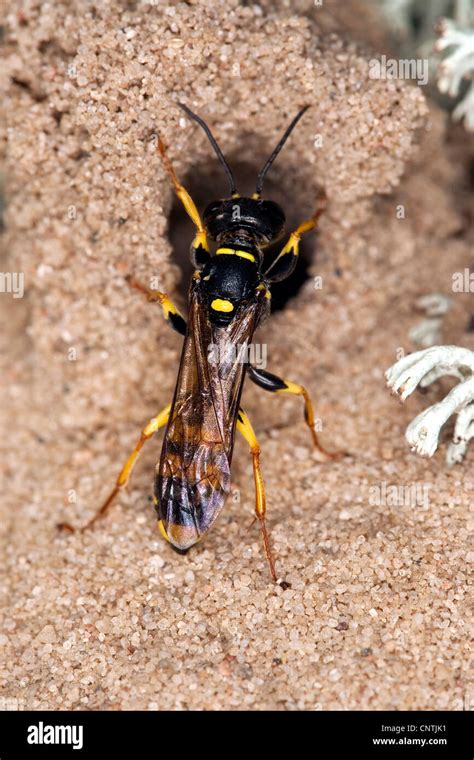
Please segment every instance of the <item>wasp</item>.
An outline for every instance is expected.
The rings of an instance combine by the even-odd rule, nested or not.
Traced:
[[[266,500],[260,461],[261,450],[252,425],[240,402],[245,377],[268,392],[296,394],[304,399],[304,417],[315,447],[328,457],[336,456],[322,449],[317,436],[313,406],[306,388],[255,366],[247,359],[255,331],[270,312],[271,285],[291,276],[298,258],[300,239],[303,234],[315,228],[324,209],[324,197],[320,198],[314,214],[295,229],[269,267],[265,263],[265,250],[284,235],[285,215],[279,205],[262,197],[263,184],[268,171],[308,106],[303,107],[293,119],[258,175],[254,195],[242,198],[236,188],[233,174],[208,125],[185,105],[179,104],[185,113],[202,128],[225,171],[230,184],[229,197],[209,203],[201,218],[193,199],[178,179],[162,139],[158,138],[159,154],[177,195],[195,226],[195,235],[189,250],[194,271],[190,285],[187,323],[166,293],[149,290],[131,277],[129,283],[161,306],[166,320],[184,339],[178,375],[173,400],[145,426],[136,445],[119,474],[114,488],[98,512],[82,529],[88,528],[107,510],[120,490],[126,487],[142,447],[160,428],[166,427],[159,463],[156,468],[153,499],[162,536],[180,553],[185,553],[209,531],[222,509],[231,488],[231,464],[236,430],[240,431],[250,448],[256,492],[255,513],[260,525],[264,548],[273,581],[288,586],[277,575],[266,524]],[[73,530],[67,523],[61,526]]]

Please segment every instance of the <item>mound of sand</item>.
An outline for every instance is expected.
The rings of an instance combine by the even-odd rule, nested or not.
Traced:
[[[2,696],[23,708],[72,709],[198,708],[203,709],[461,709],[467,698],[466,553],[471,482],[465,466],[447,472],[441,453],[428,463],[409,454],[402,430],[427,399],[413,399],[402,409],[385,391],[382,371],[395,360],[397,349],[412,350],[406,334],[416,319],[415,298],[431,291],[450,292],[452,272],[471,264],[463,236],[462,205],[451,189],[460,182],[462,167],[451,162],[442,116],[428,110],[420,91],[405,82],[369,79],[367,57],[351,40],[363,38],[360,14],[351,34],[351,14],[296,1],[292,10],[225,1],[179,3],[60,2],[46,4],[8,0],[0,86],[6,103],[6,270],[25,274],[25,298],[2,294],[4,403],[2,537],[6,568],[0,639]],[[272,170],[267,194],[285,205],[290,227],[311,212],[318,189],[324,187],[330,202],[318,236],[307,239],[308,279],[295,298],[263,326],[258,340],[268,346],[268,369],[308,386],[315,398],[326,446],[349,450],[350,459],[321,465],[312,452],[299,399],[273,397],[252,386],[245,389],[243,401],[259,436],[269,505],[269,525],[280,571],[293,586],[286,592],[270,583],[257,525],[249,530],[253,509],[253,486],[246,444],[238,440],[234,460],[234,496],[206,541],[181,558],[160,539],[149,497],[161,440],[148,444],[129,490],[91,534],[58,535],[54,524],[64,518],[81,525],[99,505],[144,423],[171,399],[182,341],[164,324],[158,309],[129,290],[123,278],[128,271],[145,281],[154,276],[179,302],[183,292],[181,263],[192,234],[157,157],[153,135],[162,134],[180,177],[195,191],[200,206],[225,192],[225,182],[205,137],[175,106],[180,99],[207,119],[244,183],[257,172],[291,117],[307,102],[312,105]],[[445,324],[444,341],[472,345],[472,337],[461,335],[470,304],[460,296]],[[396,499],[386,497],[391,484],[398,487]]]

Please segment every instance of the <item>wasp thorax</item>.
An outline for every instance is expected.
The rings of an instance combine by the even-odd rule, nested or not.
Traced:
[[[199,286],[204,297],[211,322],[216,325],[223,326],[231,322],[241,304],[254,295],[260,280],[259,270],[254,261],[230,254],[215,255],[205,266],[202,271]]]

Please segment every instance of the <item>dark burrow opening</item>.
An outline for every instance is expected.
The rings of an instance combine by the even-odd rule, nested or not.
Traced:
[[[265,252],[265,268],[268,268],[285,243],[291,231],[296,228],[301,221],[311,215],[313,209],[315,192],[309,197],[304,191],[304,184],[298,180],[294,170],[286,176],[283,169],[266,178],[263,197],[278,203],[285,212],[286,220],[285,236]],[[189,250],[195,230],[179,199],[175,197],[169,218],[169,237],[173,251],[173,261],[181,268],[182,276],[178,288],[183,304],[187,301],[189,284],[193,269],[190,261]],[[186,175],[180,179],[193,198],[201,215],[209,202],[228,196],[229,192],[225,174],[215,158],[205,164],[197,165]],[[308,272],[316,250],[316,232],[309,232],[301,239],[300,254],[295,271],[286,281],[272,285],[272,313],[284,309],[288,301],[296,296],[303,285],[309,278]],[[254,165],[240,163],[235,155],[228,160],[233,169],[239,193],[243,196],[252,194],[255,190],[256,176],[265,158],[260,156]]]

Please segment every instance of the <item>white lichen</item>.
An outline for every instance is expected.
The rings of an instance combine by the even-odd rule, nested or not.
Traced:
[[[405,0],[379,0],[382,11],[387,21],[390,31],[402,39],[424,39],[432,34],[433,26],[436,20],[450,12],[451,0]],[[416,26],[414,22],[416,18]]]
[[[415,418],[407,428],[405,436],[412,450],[421,455],[431,457],[437,449],[441,428],[453,414],[457,415],[453,439],[448,448],[446,457],[449,465],[463,460],[469,442],[474,436],[474,351],[456,346],[436,346],[403,357],[386,372],[387,383],[390,389],[404,401],[418,387],[426,387],[442,376],[448,375],[456,377],[460,382],[447,394],[443,400],[429,407]]]
[[[470,131],[474,131],[474,30],[470,29],[463,30],[449,19],[443,19],[435,26],[438,37],[435,47],[436,52],[443,52],[448,51],[439,65],[437,82],[439,91],[454,98],[460,95],[462,84],[467,81],[469,86],[467,91],[453,111],[452,116],[454,120],[464,120],[465,127]]]
[[[430,76],[437,64],[437,86],[440,92],[459,100],[452,113],[453,120],[464,120],[465,128],[474,132],[474,0],[378,0],[390,30],[398,42],[400,54],[427,57],[430,63]]]
[[[452,300],[443,294],[437,293],[431,293],[423,296],[417,300],[416,307],[425,313],[425,318],[414,326],[410,331],[409,336],[413,343],[422,347],[427,348],[435,345],[440,341],[443,319],[451,307]]]

